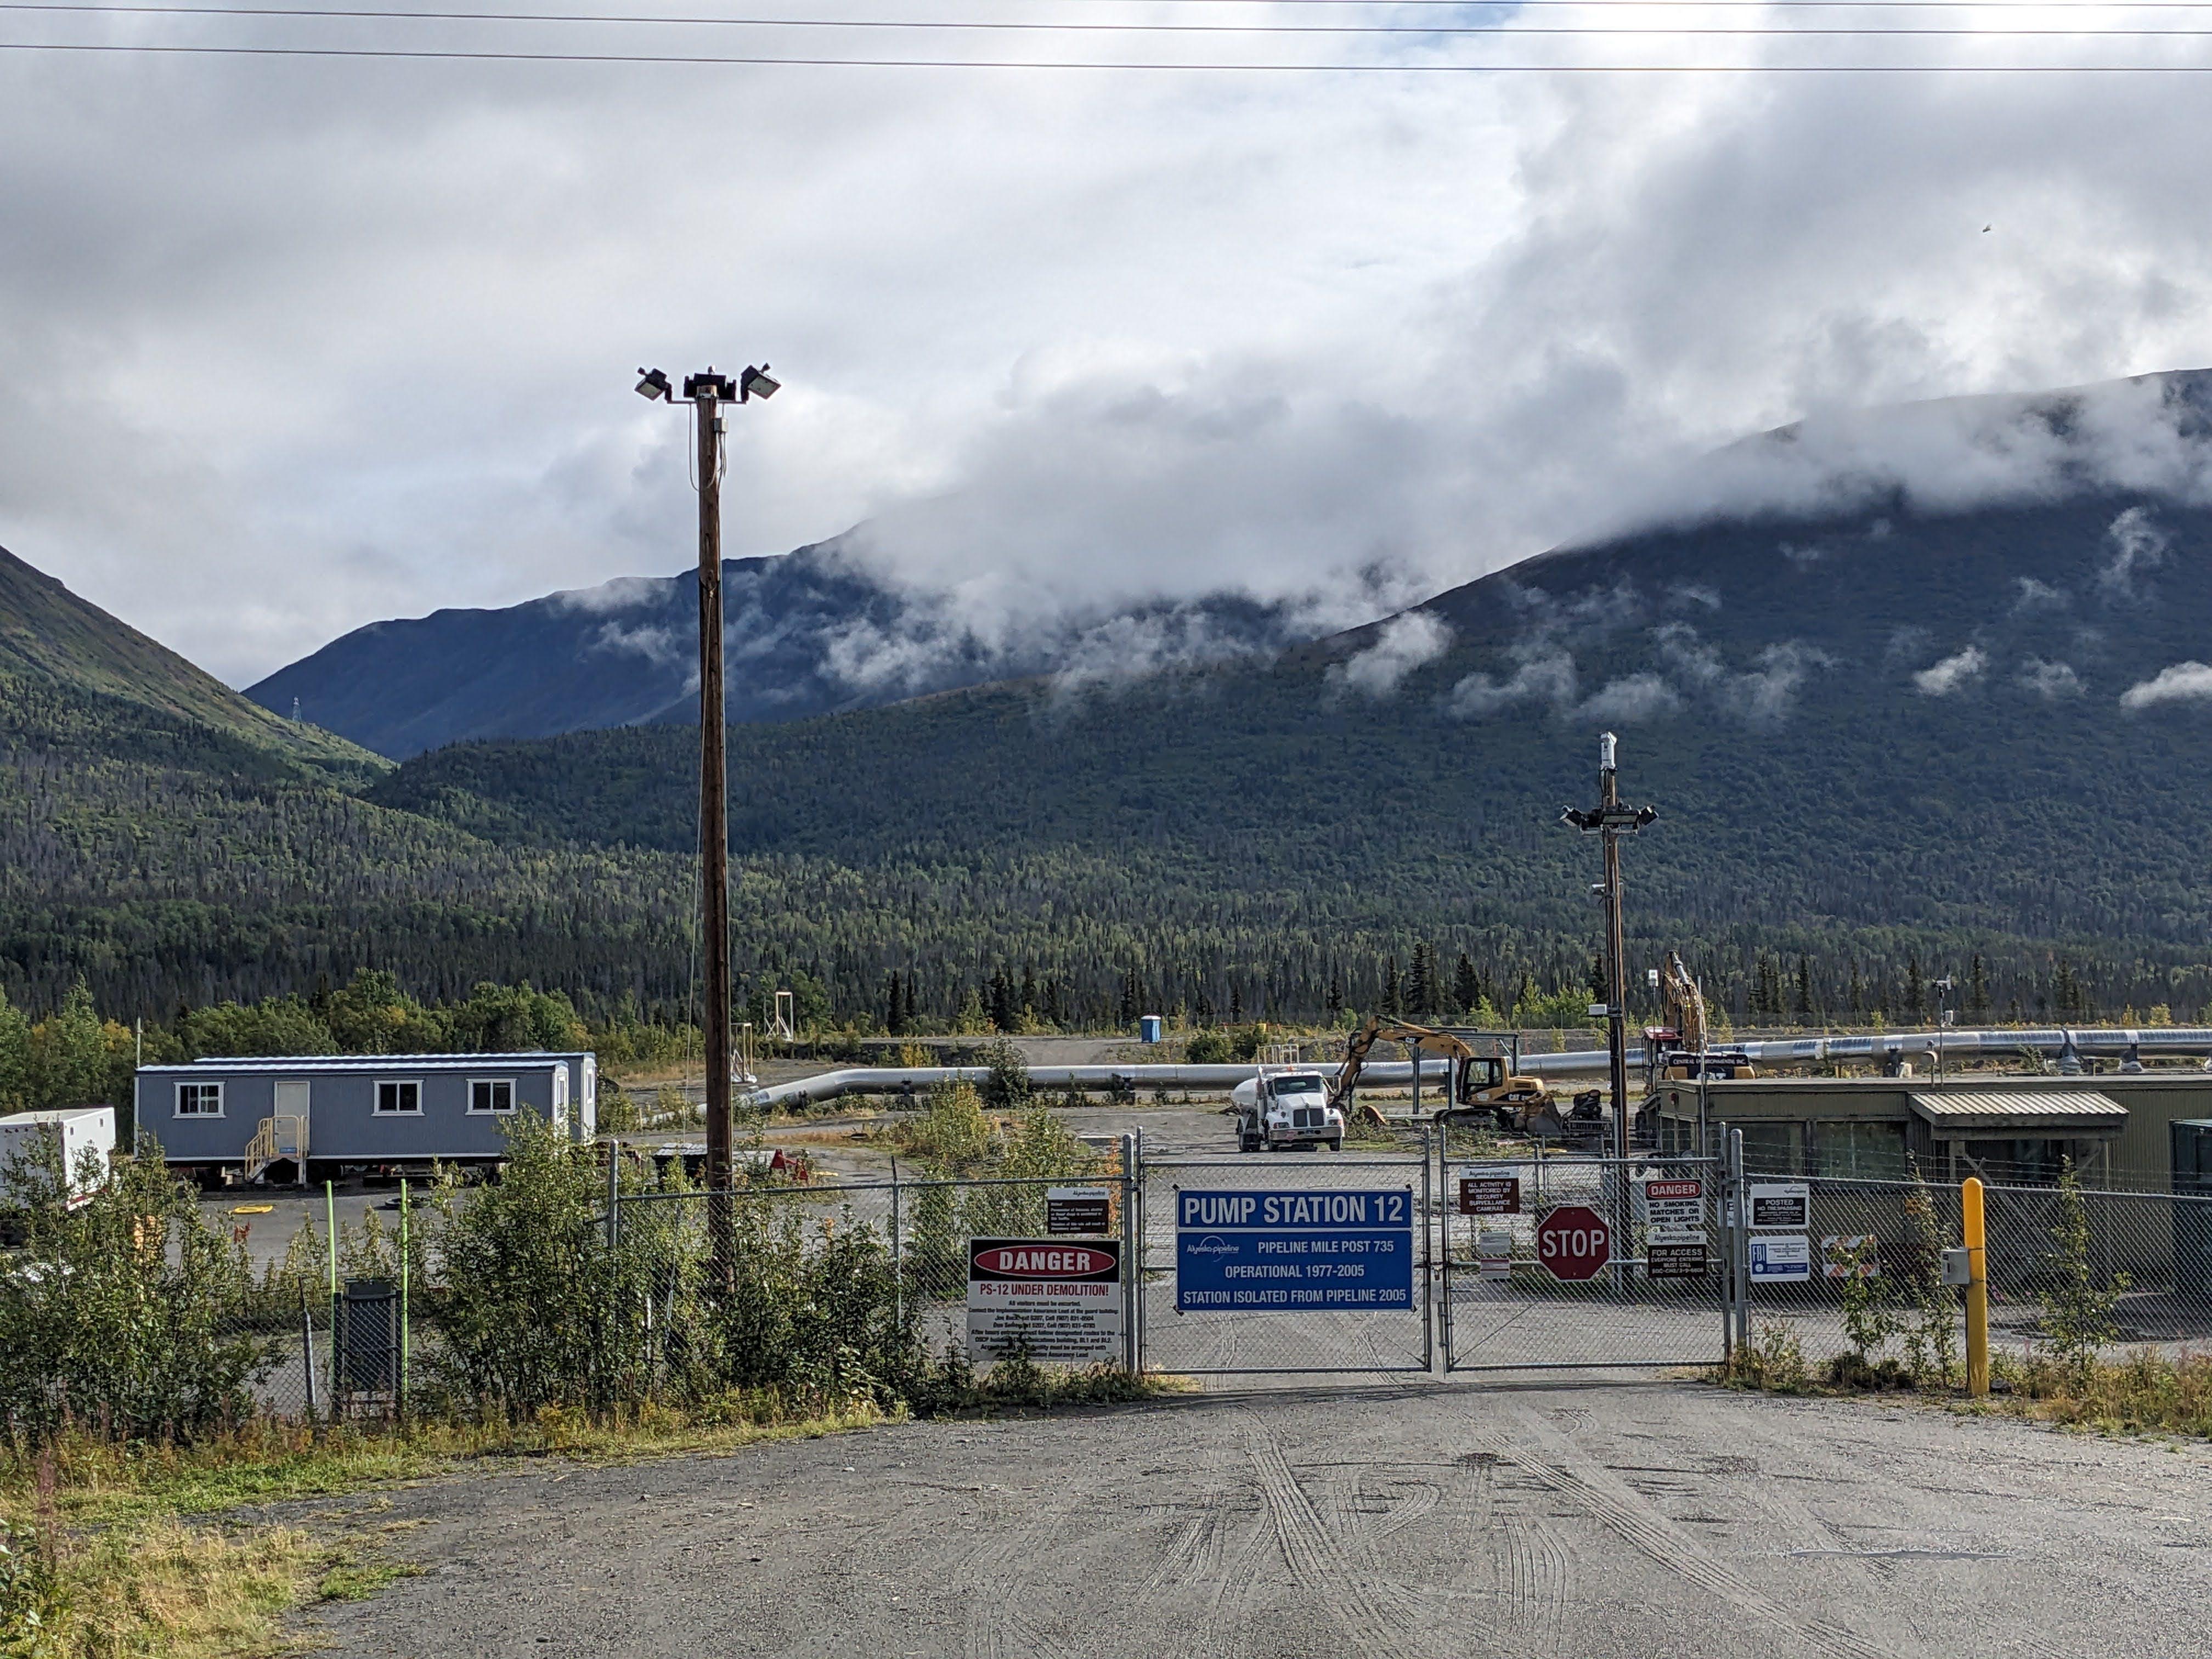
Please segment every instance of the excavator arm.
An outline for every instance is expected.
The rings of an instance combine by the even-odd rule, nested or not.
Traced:
[[[1329,1089],[1329,1104],[1343,1111],[1355,1098],[1356,1085],[1374,1043],[1385,1041],[1404,1043],[1418,1056],[1438,1054],[1455,1062],[1445,1091],[1446,1109],[1496,1111],[1504,1127],[1525,1128],[1550,1106],[1549,1090],[1538,1079],[1504,1075],[1506,1066],[1491,1056],[1480,1055],[1463,1038],[1450,1031],[1370,1016],[1350,1038],[1345,1060]],[[1492,1085],[1462,1098],[1459,1087],[1464,1067],[1485,1061],[1496,1066]],[[1362,1101],[1353,1114],[1359,1121],[1379,1126],[1384,1122],[1381,1111]]]
[[[1346,1058],[1329,1090],[1329,1104],[1341,1110],[1355,1096],[1356,1085],[1372,1047],[1378,1040],[1404,1042],[1419,1055],[1425,1053],[1440,1054],[1456,1061],[1474,1059],[1474,1052],[1463,1040],[1450,1033],[1416,1024],[1369,1017],[1348,1041]],[[1380,1126],[1385,1120],[1374,1106],[1362,1103],[1356,1112],[1360,1121]]]
[[[1708,1047],[1708,1024],[1706,1006],[1698,982],[1688,971],[1679,953],[1669,951],[1662,974],[1662,1000],[1685,1051],[1702,1054]]]

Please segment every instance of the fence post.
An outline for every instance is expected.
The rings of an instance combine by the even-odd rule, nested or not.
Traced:
[[[307,1291],[303,1282],[301,1286],[303,1352],[303,1370],[307,1414],[319,1438],[320,1434],[311,1310]]]
[[[400,1419],[404,1423],[410,1377],[411,1325],[410,1321],[410,1200],[408,1180],[402,1176],[399,1184],[399,1276],[400,1279],[399,1335],[400,1352],[396,1405]]]
[[[1966,1386],[1969,1397],[1984,1397],[1989,1392],[1988,1314],[1984,1188],[1979,1178],[1969,1176],[1961,1185],[1962,1233],[1968,1260],[1969,1273],[1966,1304]]]
[[[339,1399],[338,1345],[337,1339],[337,1315],[338,1295],[338,1243],[335,1218],[334,1182],[325,1179],[329,1322],[331,1330],[329,1406],[333,1419],[337,1417]]]
[[[607,1150],[607,1203],[605,1225],[605,1245],[611,1255],[617,1247],[619,1238],[619,1161],[622,1143],[610,1139],[605,1144]]]
[[[1141,1374],[1146,1362],[1146,1346],[1148,1328],[1146,1269],[1148,1248],[1146,1176],[1143,1128],[1133,1131],[1136,1225],[1135,1241],[1135,1295],[1137,1369]]]
[[[1724,1334],[1724,1348],[1730,1364],[1738,1362],[1749,1346],[1750,1303],[1748,1232],[1748,1196],[1746,1183],[1742,1133],[1738,1127],[1728,1131],[1728,1165],[1727,1169],[1729,1273],[1732,1307],[1724,1319],[1732,1328],[1732,1334]]]
[[[890,1161],[890,1250],[894,1275],[895,1297],[895,1318],[900,1329],[903,1331],[903,1275],[902,1232],[901,1193],[897,1160],[894,1154]]]
[[[1126,1132],[1121,1137],[1121,1177],[1122,1294],[1123,1299],[1125,1368],[1134,1375],[1140,1370],[1138,1336],[1138,1305],[1141,1299],[1142,1265],[1136,1254],[1136,1222],[1137,1196],[1135,1136]]]
[[[1437,1331],[1436,1267],[1432,1233],[1437,1223],[1430,1214],[1439,1184],[1432,1179],[1431,1136],[1425,1123],[1421,1129],[1421,1231],[1425,1349],[1423,1373],[1433,1373],[1436,1365]]]

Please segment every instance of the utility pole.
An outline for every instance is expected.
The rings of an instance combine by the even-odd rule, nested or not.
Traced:
[[[732,976],[728,910],[726,715],[724,693],[720,488],[724,456],[721,404],[772,396],[779,386],[764,365],[747,368],[736,381],[709,368],[685,378],[679,400],[662,371],[641,369],[637,392],[649,399],[690,402],[695,410],[700,636],[700,836],[704,1060],[704,1105],[710,1233],[718,1267],[726,1273],[732,1255]]]
[[[1623,807],[1619,799],[1616,737],[1609,732],[1601,736],[1600,804],[1595,811],[1565,810],[1561,821],[1585,832],[1600,835],[1603,854],[1603,879],[1600,888],[1607,912],[1608,988],[1607,1012],[1610,1084],[1614,1119],[1614,1153],[1624,1161],[1630,1153],[1625,1035],[1626,985],[1621,872],[1619,844],[1621,835],[1637,833],[1656,818],[1656,809]]]

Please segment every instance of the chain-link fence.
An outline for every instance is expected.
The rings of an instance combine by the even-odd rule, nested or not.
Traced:
[[[2114,1190],[2066,1185],[1986,1187],[1984,1199],[1991,1353],[2021,1359],[2038,1353],[2112,1358],[2124,1349],[2150,1349],[2168,1357],[2212,1340],[2212,1199]],[[1759,1230],[1756,1211],[1747,1243],[1777,1240],[1784,1246],[1747,1273],[1745,1334],[1752,1344],[1792,1346],[1815,1371],[1846,1355],[1925,1381],[1959,1376],[1963,1361],[1963,1291],[1943,1280],[1942,1252],[1961,1246],[1961,1189],[1930,1182],[1814,1179],[1766,1186],[1802,1186],[1808,1200],[1802,1229]]]
[[[1720,1173],[1717,1160],[1692,1158],[1611,1158],[1571,1154],[1499,1157],[1490,1152],[1488,1137],[1468,1137],[1474,1155],[1457,1155],[1450,1140],[1443,1145],[1441,1229],[1446,1370],[1456,1371],[1664,1367],[1716,1363],[1725,1351],[1727,1298]]]
[[[716,1195],[630,1167],[539,1188],[553,1208],[517,1211],[510,1234],[488,1222],[524,1195],[445,1194],[434,1227],[420,1208],[341,1224],[322,1196],[302,1207],[309,1223],[248,1263],[244,1239],[173,1222],[167,1235],[124,1201],[35,1285],[19,1266],[8,1308],[15,1353],[47,1352],[45,1368],[0,1365],[16,1419],[112,1400],[149,1425],[261,1413],[325,1419],[575,1395],[616,1405],[804,1384],[828,1398],[855,1374],[903,1388],[897,1367],[985,1365],[1021,1352],[1046,1364],[1113,1363],[1185,1374],[1456,1372],[1711,1365],[1737,1341],[1754,1358],[1820,1375],[1843,1362],[1928,1383],[1963,1375],[1963,1293],[1947,1279],[1945,1255],[1962,1243],[1960,1188],[1923,1182],[1730,1176],[1717,1159],[1502,1154],[1494,1140],[1473,1135],[1397,1155],[1139,1158],[1086,1176],[809,1182],[776,1179]],[[1990,1346],[2001,1362],[2042,1354],[2076,1359],[2212,1345],[2212,1199],[2083,1188],[2070,1182],[1985,1190]],[[1020,1259],[986,1271],[983,1254],[1029,1243],[1053,1286],[1024,1297]],[[458,1288],[505,1276],[501,1295],[459,1295]],[[542,1273],[511,1270],[543,1245]]]

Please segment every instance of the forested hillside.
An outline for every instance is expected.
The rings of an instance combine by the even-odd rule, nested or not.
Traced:
[[[733,920],[744,998],[790,984],[814,1019],[905,1030],[976,1021],[1106,1025],[1142,1009],[1204,1018],[1333,1018],[1349,1008],[1569,1014],[1584,988],[1599,920],[1587,896],[1597,850],[1557,818],[1594,794],[1596,733],[1622,732],[1625,793],[1662,815],[1626,854],[1634,965],[1681,947],[1725,1008],[1763,1022],[1924,1018],[1935,976],[1955,973],[1968,1018],[2197,1012],[2212,999],[2212,830],[2200,807],[2212,749],[2212,517],[2191,472],[2207,381],[2178,375],[2155,386],[2182,463],[2162,488],[2110,486],[2069,463],[2002,502],[1932,507],[1857,481],[1820,509],[1715,516],[1556,551],[1376,625],[1282,655],[1131,680],[1066,676],[963,689],[882,708],[732,732]],[[585,1015],[685,1013],[696,998],[694,732],[665,725],[440,749],[349,792],[377,763],[325,734],[238,711],[158,647],[78,609],[81,651],[52,648],[0,680],[0,987],[33,1012],[54,1008],[82,975],[103,1010],[173,1020],[179,1005],[294,992],[373,966],[422,997],[451,1002],[485,979],[563,991]],[[2066,396],[2033,405],[2029,422],[2056,442],[2084,423]]]
[[[285,720],[236,693],[188,661],[70,592],[63,584],[0,548],[0,733],[52,732],[62,745],[84,742],[103,750],[125,749],[143,757],[166,753],[258,772],[276,770],[358,782],[384,768],[377,757],[320,728]]]
[[[743,855],[846,870],[844,902],[782,915],[756,890],[744,943],[769,962],[817,969],[848,1000],[910,975],[919,1007],[943,1012],[997,963],[1030,970],[1094,1018],[1133,973],[1149,1003],[1313,1014],[1336,999],[1372,1006],[1423,941],[1449,960],[1466,951],[1495,999],[1578,976],[1596,929],[1585,895],[1595,849],[1556,823],[1560,806],[1593,796],[1596,732],[1623,732],[1626,790],[1662,817],[1629,851],[1632,931],[1644,956],[1680,945],[1743,1012],[1769,981],[1806,970],[1812,1011],[1839,1017],[1910,1012],[1909,981],[1984,963],[1990,1012],[2037,1016],[2211,1000],[2212,826],[2195,807],[2212,757],[2212,703],[2134,689],[2191,684],[2179,665],[2212,653],[2212,514],[2166,503],[2106,495],[2004,512],[1712,525],[1556,554],[1434,600],[1436,656],[1400,648],[1403,672],[1374,696],[1390,632],[1368,629],[1284,661],[1071,696],[1045,684],[987,688],[732,738],[732,846]],[[690,732],[587,733],[536,744],[461,745],[410,763],[375,787],[374,799],[468,824],[507,843],[691,847]]]

